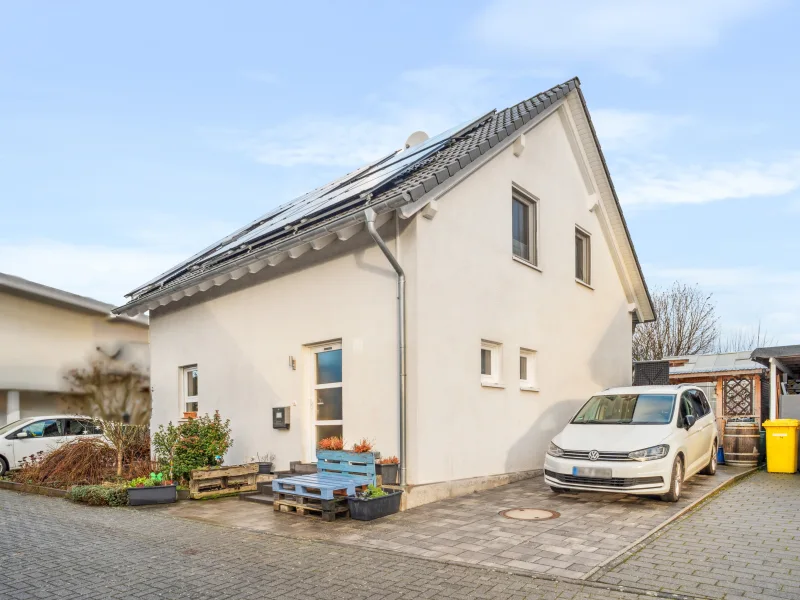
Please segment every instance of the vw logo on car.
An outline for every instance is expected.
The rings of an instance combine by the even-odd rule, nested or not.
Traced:
[[[588,452],[588,457],[590,461],[597,461],[599,458],[599,452],[596,450],[592,450]]]

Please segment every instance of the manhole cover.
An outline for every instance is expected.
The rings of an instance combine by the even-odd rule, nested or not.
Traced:
[[[543,520],[556,518],[560,516],[560,513],[553,511],[543,509],[531,508],[516,508],[502,511],[498,514],[507,518],[521,520]]]

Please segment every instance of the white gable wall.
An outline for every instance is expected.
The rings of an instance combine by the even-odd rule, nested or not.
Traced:
[[[631,384],[631,318],[629,306],[596,213],[590,210],[596,196],[590,197],[558,114],[552,116],[527,134],[526,148],[519,158],[506,149],[438,200],[439,212],[432,221],[416,216],[418,231],[418,276],[413,293],[419,306],[410,345],[413,353],[409,448],[409,475],[411,483],[426,483],[541,468],[549,440],[593,392],[610,386]],[[539,271],[511,259],[511,193],[514,182],[538,198]],[[480,382],[480,347],[482,338],[503,344],[503,389],[483,387]],[[574,281],[574,232],[576,224],[591,233],[593,290]],[[519,348],[536,350],[539,392],[519,390]]]

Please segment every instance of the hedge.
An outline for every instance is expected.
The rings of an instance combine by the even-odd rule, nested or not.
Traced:
[[[80,486],[72,486],[68,493],[68,498],[76,502],[80,502],[95,506],[107,505],[108,506],[126,506],[128,503],[128,495],[127,486],[110,485],[84,485]]]

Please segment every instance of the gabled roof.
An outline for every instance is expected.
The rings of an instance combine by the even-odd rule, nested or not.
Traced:
[[[113,314],[114,305],[41,284],[19,277],[4,273],[0,273],[0,290],[14,295],[33,299],[37,301],[86,313],[104,315],[111,320],[117,319],[147,327],[149,319],[145,316],[140,316],[133,318]]]
[[[506,138],[515,137],[532,125],[532,121],[546,117],[569,93],[576,92],[584,109],[585,105],[577,77],[501,111],[492,111],[410,148],[397,151],[275,209],[129,293],[130,302],[114,311],[134,315],[258,271],[268,265],[273,266],[287,257],[296,258],[309,249],[319,250],[335,239],[346,240],[363,226],[365,209],[371,206],[379,216],[378,225],[396,209],[424,201],[426,196],[470,167],[487,160]],[[652,304],[608,171],[598,145],[604,174],[606,175],[636,272],[633,276],[643,291],[640,295],[645,301],[644,320],[652,320]],[[588,120],[592,138],[597,143],[596,133]]]

